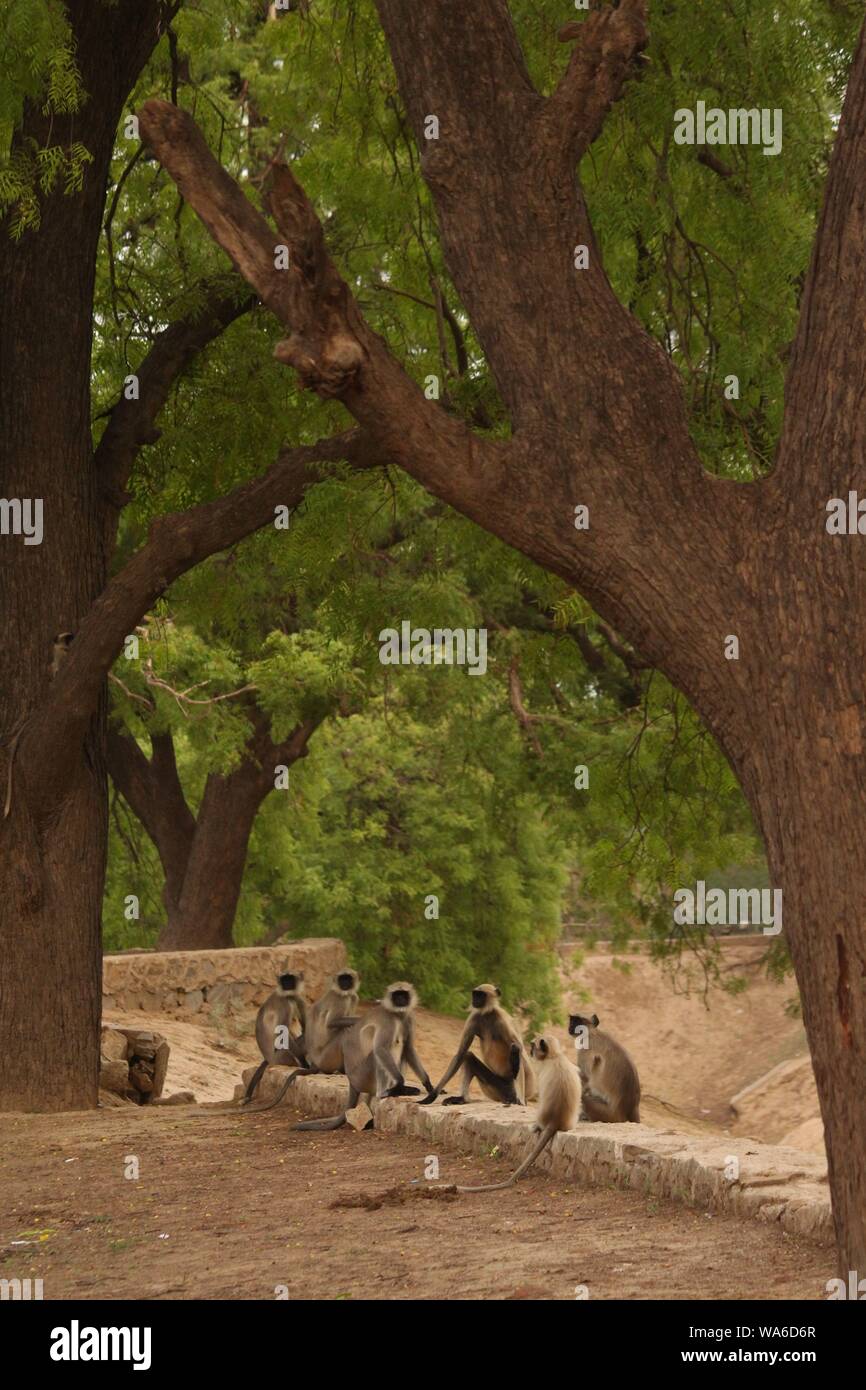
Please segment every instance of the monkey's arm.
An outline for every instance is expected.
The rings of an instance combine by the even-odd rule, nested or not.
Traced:
[[[401,1060],[404,1067],[408,1065],[423,1084],[428,1093],[428,1097],[432,1099],[436,1097],[437,1093],[415,1049],[413,1034],[409,1034],[406,1039]]]
[[[376,1041],[373,1047],[373,1056],[377,1066],[391,1077],[395,1084],[402,1087],[403,1083],[403,1076],[389,1049]]]
[[[476,1035],[475,1023],[470,1020],[467,1024],[457,1052],[451,1063],[442,1078],[424,1100],[420,1104],[428,1104],[435,1100],[458,1070],[462,1064],[467,1053]]]
[[[306,1008],[303,1000],[298,999],[297,1004],[298,1019],[300,1024],[301,1034],[302,1035],[306,1034],[307,1022]]]

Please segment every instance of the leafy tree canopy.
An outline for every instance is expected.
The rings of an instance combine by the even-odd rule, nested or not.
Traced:
[[[195,687],[203,700],[249,687],[282,733],[311,710],[330,713],[286,792],[269,797],[254,827],[236,938],[248,942],[285,917],[296,933],[341,933],[375,988],[397,973],[415,974],[430,1002],[456,1008],[469,975],[500,976],[512,997],[541,1010],[551,997],[550,950],[569,899],[569,870],[579,869],[581,912],[593,903],[608,931],[639,922],[666,941],[672,886],[758,857],[748,816],[725,762],[678,695],[631,652],[624,662],[582,599],[400,478],[338,473],[310,494],[287,531],[266,530],[179,581],[151,620],[138,663],[120,659],[112,688],[117,716],[145,744],[150,731],[173,730],[187,794],[195,805],[209,770],[229,771],[242,758],[247,725],[239,699],[194,706],[171,693]],[[709,471],[740,479],[767,471],[779,431],[785,361],[860,6],[837,0],[732,0],[703,10],[656,5],[645,71],[614,110],[582,171],[594,225],[614,287],[675,361],[685,380],[693,434]],[[179,8],[129,108],[156,93],[190,107],[217,155],[257,202],[270,159],[291,160],[323,220],[330,248],[368,316],[415,376],[480,430],[507,431],[495,384],[451,283],[378,21],[368,0],[315,0],[271,13],[266,5],[218,0]],[[143,541],[153,518],[212,498],[266,468],[284,442],[312,441],[334,429],[337,415],[272,361],[277,329],[262,311],[249,307],[185,370],[160,416],[161,437],[138,456],[114,560],[118,565]],[[226,295],[244,307],[248,293],[125,119],[118,132],[99,266],[93,359],[94,437],[163,329]],[[9,147],[24,97],[63,112],[84,101],[61,5],[31,6],[7,5],[0,125],[0,196],[16,207],[16,236],[39,217],[34,187],[61,176],[72,198],[87,155],[71,146]],[[797,160],[774,160],[752,145],[705,151],[673,142],[673,111],[697,104],[779,107]],[[406,619],[426,627],[487,626],[491,636],[489,674],[381,666],[377,633]],[[152,940],[159,914],[159,867],[151,846],[118,806],[104,915],[110,944],[132,944],[121,901],[135,891],[145,905],[136,940]],[[549,91],[563,65],[561,4],[526,0],[511,6],[535,81]],[[589,790],[574,788],[575,766],[590,767]],[[423,916],[428,895],[440,897],[439,919]]]

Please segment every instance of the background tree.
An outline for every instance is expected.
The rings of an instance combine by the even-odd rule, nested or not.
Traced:
[[[135,308],[121,322],[113,221],[132,167],[147,163],[135,139],[128,100],[136,84],[174,96],[185,79],[173,29],[179,3],[69,5],[53,0],[35,10],[28,0],[16,0],[3,11],[4,94],[0,114],[2,146],[0,276],[4,313],[0,334],[0,411],[5,499],[38,499],[44,506],[43,544],[26,547],[20,534],[0,536],[6,660],[0,673],[0,733],[5,787],[0,890],[0,1105],[6,1108],[75,1108],[97,1103],[100,996],[100,916],[107,838],[105,762],[105,678],[126,637],[177,577],[202,559],[273,521],[276,507],[295,506],[326,460],[351,458],[364,466],[357,437],[279,452],[268,473],[234,489],[209,458],[197,480],[180,480],[184,511],[154,520],[144,536],[132,526],[116,545],[118,519],[131,499],[132,474],[142,449],[158,440],[155,423],[177,379],[253,302],[237,278],[205,273],[219,258],[186,256],[177,201],[165,189],[173,257],[128,289]],[[93,343],[97,253],[105,216],[107,282],[114,285],[110,337]],[[62,670],[51,680],[53,639],[64,630],[76,636]],[[29,1021],[50,1016],[62,1025],[66,1042],[62,1059],[56,1057],[55,1029],[34,1029]],[[215,40],[233,5],[208,14],[202,36]],[[143,262],[149,248],[136,246],[141,224],[124,232]],[[56,1084],[46,1095],[42,1079],[50,1067]],[[186,505],[193,494],[209,499],[198,507]],[[150,294],[143,301],[139,286],[149,278]],[[149,250],[161,245],[161,226]]]

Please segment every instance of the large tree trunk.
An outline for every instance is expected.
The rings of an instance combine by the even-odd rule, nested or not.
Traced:
[[[866,856],[863,851],[863,825],[866,808],[866,768],[863,755],[864,707],[843,706],[839,680],[818,655],[826,642],[819,623],[799,630],[799,642],[810,652],[807,662],[779,682],[775,698],[754,720],[754,744],[748,762],[738,769],[764,835],[773,887],[782,889],[783,926],[794,964],[824,1125],[840,1271],[866,1270],[866,1050],[866,931]],[[768,667],[776,673],[782,666],[768,659]],[[796,686],[797,699],[791,698],[787,685]]]
[[[89,408],[90,322],[80,303],[90,304],[105,173],[104,158],[101,171],[90,171],[86,196],[75,202],[57,195],[47,201],[39,234],[27,234],[20,246],[10,245],[6,228],[0,228],[0,294],[4,307],[0,336],[0,404],[3,494],[8,497],[44,499],[44,536],[41,546],[24,546],[22,538],[4,537],[0,545],[0,585],[4,614],[0,676],[0,724],[11,756],[14,733],[43,696],[48,683],[54,634],[76,627],[105,580],[100,504],[92,468]],[[100,904],[106,844],[105,779],[101,740],[105,706],[101,704],[50,817],[30,804],[20,769],[13,767],[10,816],[0,823],[0,959],[0,1105],[4,1108],[59,1108],[96,1103],[98,1068],[97,1034],[100,1005]],[[64,1048],[57,1050],[57,1033],[63,1033]],[[22,1038],[33,1039],[26,1050],[19,1045]]]
[[[153,755],[149,762],[134,739],[112,728],[108,741],[109,772],[113,781],[155,845],[165,874],[163,894],[167,920],[157,943],[162,950],[197,950],[229,948],[233,943],[233,926],[242,886],[250,836],[261,803],[273,788],[276,766],[289,767],[308,754],[308,743],[323,716],[300,722],[280,745],[271,741],[268,720],[255,708],[248,711],[253,728],[242,763],[228,774],[210,773],[196,817],[187,804],[179,778],[171,733],[151,736]]]
[[[0,737],[5,743],[3,793],[17,733],[46,696],[54,635],[75,630],[105,582],[107,562],[104,545],[105,506],[92,456],[89,381],[95,260],[113,140],[126,97],[158,38],[158,19],[169,8],[146,0],[139,7],[74,6],[70,11],[76,36],[76,60],[89,98],[74,118],[44,116],[40,101],[28,108],[20,137],[54,144],[80,140],[93,156],[80,194],[66,197],[61,189],[42,200],[41,226],[14,243],[0,225],[0,437],[3,496],[44,500],[44,537],[41,545],[25,546],[21,537],[0,540],[0,577],[4,622],[0,646]],[[107,832],[104,757],[105,697],[90,710],[83,739],[49,795],[33,794],[24,758],[14,763],[10,812],[0,825],[0,1109],[62,1109],[96,1104],[99,1061],[98,1034],[101,1000],[100,915]]]
[[[211,774],[207,781],[179,898],[168,907],[168,920],[158,942],[160,950],[198,950],[227,948],[233,945],[232,932],[243,880],[249,841],[256,815],[267,790],[250,777],[239,779],[236,775],[222,776]]]
[[[866,800],[863,759],[838,746],[816,757],[810,726],[798,709],[796,720],[782,716],[785,734],[769,734],[762,754],[773,769],[768,768],[761,800],[773,819],[763,822],[772,882],[782,887],[785,930],[794,963],[824,1125],[840,1270],[866,1270],[866,1076],[863,1040],[866,1035],[866,951],[864,947],[864,904],[866,900],[866,863],[862,833]]]

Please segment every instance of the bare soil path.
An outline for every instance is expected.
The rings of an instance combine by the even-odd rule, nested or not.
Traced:
[[[166,1107],[58,1115],[8,1115],[0,1118],[0,1278],[43,1278],[45,1299],[274,1299],[276,1285],[287,1285],[290,1299],[574,1299],[576,1285],[587,1285],[591,1299],[824,1298],[834,1254],[760,1223],[716,1216],[627,1191],[569,1186],[535,1175],[507,1193],[426,1198],[425,1147],[420,1140],[346,1130],[320,1136],[289,1133],[292,1113],[281,1109],[272,1116],[217,1117],[197,1107]],[[438,1154],[441,1181],[487,1181],[508,1175],[503,1162],[445,1152]],[[350,1205],[396,1188],[406,1199]],[[135,1157],[139,1179],[125,1177]]]

